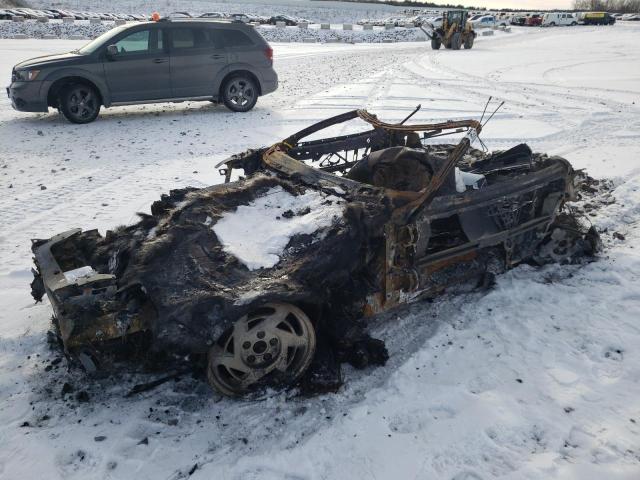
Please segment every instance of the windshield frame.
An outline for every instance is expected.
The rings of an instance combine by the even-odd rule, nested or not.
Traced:
[[[124,25],[115,27],[92,40],[74,52],[79,54],[86,55],[91,55],[93,54],[110,40],[131,27],[130,25]]]

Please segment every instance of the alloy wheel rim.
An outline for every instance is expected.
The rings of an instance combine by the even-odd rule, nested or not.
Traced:
[[[73,116],[79,119],[83,119],[90,118],[95,113],[97,105],[95,96],[89,89],[79,88],[72,92],[69,98],[69,105],[68,103],[69,110]]]
[[[210,383],[224,394],[235,396],[243,394],[259,383],[269,383],[265,377],[271,374],[288,383],[298,378],[310,364],[315,352],[315,333],[309,317],[298,308],[289,304],[272,303],[255,310],[238,320],[228,332],[210,349],[208,361],[208,375]]]
[[[238,79],[231,82],[227,90],[228,97],[231,103],[237,106],[243,107],[251,103],[255,95],[254,89],[251,83],[243,79]]]

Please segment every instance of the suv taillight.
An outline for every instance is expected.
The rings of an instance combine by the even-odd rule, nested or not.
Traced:
[[[264,50],[265,55],[270,62],[273,62],[273,49],[270,47],[269,47]]]

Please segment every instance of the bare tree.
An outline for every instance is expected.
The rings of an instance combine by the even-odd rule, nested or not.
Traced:
[[[594,11],[603,11],[625,13],[636,13],[640,12],[640,0],[574,0],[573,6],[575,10]]]

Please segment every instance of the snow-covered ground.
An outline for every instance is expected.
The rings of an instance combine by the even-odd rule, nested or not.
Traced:
[[[431,51],[427,44],[343,45],[274,44],[275,64],[282,82],[278,91],[261,99],[254,111],[240,115],[206,103],[109,108],[96,122],[83,126],[70,125],[56,114],[14,113],[5,96],[0,101],[0,314],[0,478],[13,479],[336,479],[626,479],[640,479],[640,53],[637,48],[640,25],[605,27],[522,29],[510,36],[480,37],[472,51]],[[613,179],[615,202],[594,212],[591,221],[601,230],[606,249],[598,261],[585,266],[519,267],[499,278],[493,291],[448,295],[430,304],[418,304],[374,321],[373,333],[386,341],[391,357],[386,367],[357,371],[345,368],[346,383],[340,392],[306,399],[280,392],[249,400],[231,400],[212,395],[205,384],[187,375],[135,397],[123,398],[133,384],[151,378],[141,375],[92,379],[75,370],[69,372],[58,350],[45,344],[51,311],[47,302],[35,306],[29,294],[30,238],[47,236],[72,227],[104,229],[129,222],[169,188],[207,185],[222,180],[212,166],[226,156],[246,148],[275,142],[309,123],[351,108],[366,107],[387,121],[400,120],[419,103],[423,106],[414,121],[478,118],[489,95],[507,102],[481,135],[491,150],[526,141],[536,150],[562,155],[594,177]],[[8,80],[12,64],[30,56],[79,47],[79,42],[56,40],[0,40],[0,78]]]

